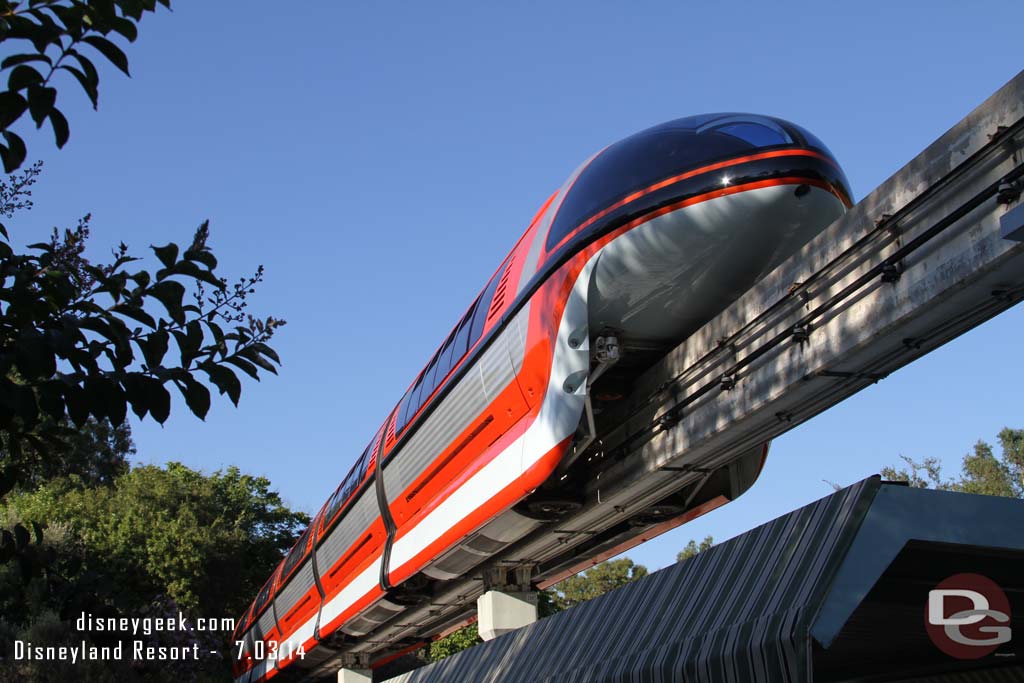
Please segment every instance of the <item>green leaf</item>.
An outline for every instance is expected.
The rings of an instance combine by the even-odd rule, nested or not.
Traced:
[[[27,100],[21,95],[15,92],[8,91],[0,92],[0,129],[6,129],[16,121],[26,110],[28,106]]]
[[[151,246],[151,247],[165,268],[171,268],[177,261],[179,249],[176,243],[170,243],[162,247]]]
[[[225,362],[229,363],[237,367],[254,379],[259,380],[258,370],[252,363],[236,355],[233,355],[225,358]]]
[[[263,355],[270,358],[279,364],[281,363],[280,359],[277,353],[270,347],[266,343],[256,342],[251,345],[251,347]]]
[[[89,411],[89,402],[85,391],[76,385],[69,385],[64,387],[64,398],[68,411],[68,415],[76,426],[80,428],[85,424],[88,419]]]
[[[137,38],[137,28],[131,20],[121,17],[114,17],[110,18],[111,27],[130,42],[134,42]]]
[[[208,269],[212,271],[216,269],[218,261],[212,252],[208,250],[190,249],[184,253],[184,258],[191,261],[195,261],[207,266]]]
[[[53,111],[57,95],[57,91],[55,88],[32,86],[27,90],[28,96],[29,110],[33,120],[36,124],[37,128],[40,128],[47,117]]]
[[[99,36],[91,35],[83,38],[83,41],[89,44],[102,54],[125,74],[130,76],[127,57],[115,44],[105,38]]]
[[[196,320],[192,320],[186,326],[184,334],[175,330],[174,334],[180,350],[182,367],[187,368],[193,359],[197,356],[204,337],[200,323]]]
[[[97,333],[101,335],[106,339],[113,342],[117,339],[117,334],[110,325],[108,321],[100,317],[84,317],[77,322],[80,328],[89,330]]]
[[[23,64],[15,67],[10,74],[8,80],[8,89],[11,91],[18,91],[32,84],[41,83],[45,80],[42,74],[33,67]]]
[[[152,328],[157,328],[156,320],[139,306],[125,302],[114,306],[111,310],[116,313],[142,323]]]
[[[150,370],[154,370],[160,367],[168,348],[169,335],[166,329],[159,329],[135,341],[142,352],[147,366]]]
[[[222,285],[221,281],[210,271],[201,268],[194,263],[189,261],[180,261],[171,266],[161,270],[157,274],[157,279],[162,280],[172,275],[181,275],[206,282],[220,289]]]
[[[124,388],[127,399],[131,406],[134,413],[141,419],[148,413],[149,407],[148,395],[146,389],[146,382],[147,378],[139,373],[130,373],[124,377],[121,383]]]
[[[6,57],[0,64],[0,69],[7,69],[17,65],[32,62],[44,62],[49,65],[52,65],[52,61],[46,54],[19,54]]]
[[[252,345],[243,348],[238,351],[237,355],[242,357],[263,369],[277,375],[277,370],[274,365],[267,361]]]
[[[189,408],[194,414],[203,421],[209,410],[211,403],[211,397],[208,389],[189,375],[183,382],[178,384],[178,387],[184,397]]]
[[[89,98],[95,110],[98,106],[98,79],[94,80],[90,78],[80,70],[72,66],[64,64],[59,67],[59,68],[67,71],[73,75]]]
[[[118,384],[103,376],[93,376],[86,380],[85,387],[90,405],[90,411],[97,420],[108,418],[114,426],[124,423],[127,408],[124,396]]]
[[[113,316],[109,316],[108,320],[114,336],[113,340],[115,353],[114,366],[119,370],[127,367],[134,359],[134,355],[130,344],[133,334],[124,321]]]
[[[101,382],[101,393],[105,406],[105,412],[112,425],[120,425],[124,423],[126,418],[127,408],[126,397],[119,384],[109,379],[104,377]]]
[[[168,418],[170,411],[170,395],[162,383],[155,379],[147,378],[145,385],[149,412],[158,423],[163,424]]]
[[[179,324],[184,324],[185,318],[182,307],[185,288],[181,283],[169,280],[165,280],[152,286],[149,290],[149,294],[160,301],[164,306],[173,321]]]
[[[55,143],[58,148],[62,148],[67,142],[69,138],[69,126],[67,121],[63,114],[58,109],[54,108],[50,113],[49,119],[54,133]]]
[[[211,382],[216,386],[221,394],[227,394],[232,403],[237,407],[240,398],[241,388],[241,384],[235,373],[228,368],[209,362],[201,365],[201,369],[205,371],[209,377]]]
[[[215,346],[219,349],[226,349],[224,332],[218,324],[208,320],[205,323],[209,329],[213,337]]]
[[[7,143],[6,147],[0,145],[0,155],[3,161],[5,172],[11,173],[21,166],[26,156],[27,152],[24,142],[19,136],[9,131],[5,131],[1,134]]]

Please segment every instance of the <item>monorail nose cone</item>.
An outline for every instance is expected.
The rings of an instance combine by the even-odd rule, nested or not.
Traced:
[[[618,236],[604,249],[594,272],[589,307],[591,328],[620,329],[629,345],[642,348],[672,343],[696,329],[843,213],[850,202],[846,178],[825,145],[807,130],[781,119],[745,113],[718,113],[683,118],[661,124],[613,144],[596,156],[580,175],[553,222],[548,243],[574,236],[578,239],[609,233]]]

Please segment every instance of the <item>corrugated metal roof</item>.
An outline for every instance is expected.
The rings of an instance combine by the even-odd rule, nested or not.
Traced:
[[[859,525],[881,482],[873,477],[795,511],[635,583],[524,628],[392,680],[397,683],[663,683],[679,681],[809,681],[811,662],[809,626],[842,556]]]

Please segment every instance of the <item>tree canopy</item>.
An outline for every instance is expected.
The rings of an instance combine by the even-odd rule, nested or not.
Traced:
[[[199,607],[214,614],[235,615],[242,612],[274,566],[309,519],[307,515],[287,509],[266,478],[242,474],[236,466],[205,475],[173,461],[165,466],[142,465],[117,478],[111,487],[78,487],[74,476],[54,480],[33,491],[11,496],[7,506],[22,523],[67,527],[82,543],[85,569],[114,579],[119,587],[116,598],[129,608],[163,593],[187,610]]]
[[[582,573],[564,580],[554,587],[556,605],[562,610],[594,598],[648,575],[646,566],[635,564],[630,558],[624,557],[619,559],[603,562]]]
[[[714,540],[712,536],[707,535],[699,544],[692,538],[676,556],[676,561],[681,562],[695,556],[700,553],[710,548],[714,545]]]
[[[286,507],[265,478],[248,476],[234,466],[208,475],[176,463],[129,468],[128,458],[135,453],[127,420],[129,409],[138,418],[165,422],[172,409],[171,389],[179,393],[187,410],[204,420],[211,406],[213,389],[238,405],[244,375],[259,380],[262,371],[275,373],[281,360],[268,343],[284,320],[250,314],[248,298],[263,279],[262,265],[252,275],[230,280],[219,271],[206,221],[182,241],[152,246],[143,260],[122,241],[104,263],[88,258],[91,216],[19,248],[8,221],[32,207],[32,189],[43,167],[38,161],[0,184],[0,289],[0,661],[15,636],[52,646],[78,638],[67,619],[81,610],[134,617],[157,616],[201,609],[201,616],[234,617],[241,613],[309,517]],[[119,44],[135,41],[142,17],[170,0],[0,0],[0,32],[6,88],[0,92],[0,158],[7,173],[23,167],[28,151],[18,125],[51,126],[58,149],[69,141],[70,125],[58,106],[58,89],[75,80],[95,109],[99,94],[99,62],[108,62],[127,75],[129,61]],[[158,671],[35,663],[0,670],[0,680],[201,680],[201,667],[181,671],[170,665]],[[211,676],[224,677],[223,662],[217,662]]]
[[[427,649],[427,659],[431,662],[436,662],[483,642],[479,635],[478,626],[475,622],[457,630],[445,637],[432,642]]]
[[[91,419],[123,425],[129,408],[139,417],[164,422],[172,409],[168,385],[176,388],[193,414],[204,419],[212,402],[207,382],[237,405],[242,390],[236,370],[259,380],[259,369],[275,372],[279,357],[267,343],[284,321],[269,317],[261,320],[247,314],[247,299],[263,276],[263,268],[231,285],[216,273],[217,260],[208,245],[209,225],[202,223],[185,250],[173,243],[151,249],[162,267],[154,271],[130,268],[137,260],[123,242],[116,248],[112,264],[93,264],[84,254],[89,234],[88,215],[73,229],[54,231],[49,240],[31,245],[27,254],[17,254],[5,239],[0,239],[0,365],[0,429],[6,436],[4,459],[0,464],[0,496],[28,477],[31,461],[24,449],[42,453],[63,442]],[[24,206],[39,169],[38,165],[3,186],[6,205],[0,205],[0,213],[7,215]],[[170,353],[172,339],[178,353]]]
[[[287,507],[265,478],[243,474],[236,466],[207,475],[175,462],[163,466],[143,465],[117,476],[111,485],[81,487],[77,474],[54,479],[34,490],[9,494],[0,515],[29,528],[48,530],[30,550],[54,555],[25,577],[18,562],[0,566],[0,611],[9,629],[30,629],[51,614],[66,620],[82,611],[97,614],[136,616],[151,612],[154,604],[167,604],[197,617],[235,617],[242,612],[310,517]],[[71,630],[53,625],[56,636],[71,637]],[[218,639],[228,639],[231,633],[220,633]]]
[[[936,458],[926,458],[919,463],[903,455],[904,466],[900,467],[885,467],[881,473],[885,479],[907,481],[911,486],[1024,499],[1024,429],[1003,428],[997,436],[1001,451],[998,457],[989,443],[979,439],[970,453],[964,455],[961,462],[961,471],[959,477],[947,478],[943,476],[941,462]]]

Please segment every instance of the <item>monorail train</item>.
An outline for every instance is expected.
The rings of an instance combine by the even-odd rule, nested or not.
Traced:
[[[586,428],[591,402],[613,401],[629,390],[629,380],[715,315],[844,212],[852,202],[846,177],[827,147],[808,131],[784,120],[757,115],[725,113],[682,118],[645,130],[607,147],[584,162],[542,206],[527,229],[380,426],[354,465],[239,620],[235,638],[244,643],[234,680],[253,683],[305,666],[320,644],[333,652],[371,637],[375,629],[444,583],[458,581],[529,533],[543,531],[572,510],[573,487],[588,476],[585,462],[576,457],[595,436]],[[301,644],[307,654],[306,664],[293,654]]]

